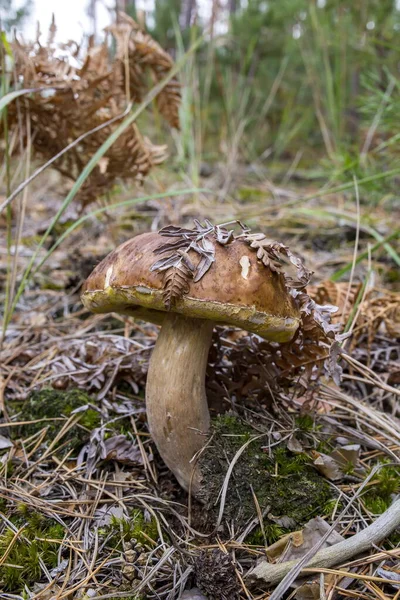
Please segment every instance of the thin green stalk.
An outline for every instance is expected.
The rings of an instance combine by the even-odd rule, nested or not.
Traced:
[[[68,227],[51,247],[46,254],[33,271],[32,275],[35,275],[37,272],[50,256],[66,238],[70,234],[87,220],[97,216],[105,212],[110,212],[114,209],[154,200],[186,194],[204,193],[211,192],[205,188],[193,188],[189,189],[169,191],[161,193],[132,199],[116,203],[111,204],[95,210],[81,217]]]
[[[334,210],[327,210],[312,208],[300,208],[295,212],[313,216],[318,216],[325,219],[328,218],[338,218],[353,221],[357,221],[357,216],[350,213]],[[400,257],[398,254],[384,239],[374,228],[361,222],[361,230],[370,235],[376,240],[382,243],[386,251],[397,265],[400,266]]]
[[[358,311],[359,306],[364,296],[366,289],[368,283],[370,278],[371,273],[368,271],[367,275],[362,284],[353,307],[352,308],[343,332],[346,333],[351,329],[354,319]]]
[[[3,121],[3,125],[5,142],[5,163],[6,189],[7,195],[9,195],[11,183],[10,161],[9,131],[8,126],[7,103],[2,102],[7,98],[8,83],[8,79],[6,74],[5,63],[4,43],[1,43],[1,62],[2,68],[1,89],[2,97],[0,100],[0,117]],[[5,303],[4,301],[5,312],[9,309],[11,302],[11,279],[10,275],[11,259],[12,233],[12,214],[11,207],[8,207],[6,214],[6,236],[7,258],[7,274],[5,288]],[[6,325],[4,320],[2,331],[2,340],[4,336]]]
[[[21,96],[36,92],[39,92],[44,89],[48,90],[53,88],[28,88],[26,89],[22,89],[10,92],[2,96],[0,100],[0,115],[4,109],[12,102],[17,98]]]
[[[306,196],[303,196],[279,205],[280,209],[296,205],[307,202],[307,201],[319,198],[351,189],[354,185],[354,181],[351,181],[332,188],[325,189]],[[362,178],[357,180],[359,186],[395,176],[400,174],[400,167],[384,172]],[[271,206],[263,209],[260,213],[263,213],[276,211],[276,206]]]
[[[370,249],[363,252],[356,258],[355,264],[359,264],[363,259],[367,259],[370,251],[372,255],[372,253],[380,248],[385,244],[400,237],[400,228],[384,238],[380,241],[373,245]],[[351,261],[333,273],[330,277],[330,281],[337,281],[341,279],[341,277],[351,270],[353,262]]]
[[[329,58],[327,45],[326,43],[326,39],[320,25],[317,14],[317,11],[314,5],[310,3],[309,11],[310,11],[311,22],[316,33],[317,34],[322,54],[322,58],[324,69],[326,98],[328,111],[330,118],[330,123],[333,130],[333,140],[335,145],[335,149],[337,150],[338,136],[338,125],[334,87],[332,69]]]

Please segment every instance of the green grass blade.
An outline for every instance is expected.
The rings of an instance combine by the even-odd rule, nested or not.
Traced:
[[[81,217],[66,229],[49,250],[33,271],[33,276],[63,241],[69,235],[78,227],[83,224],[87,220],[97,216],[105,212],[110,212],[114,209],[130,206],[152,200],[154,200],[186,194],[205,193],[210,192],[210,190],[198,188],[192,188],[179,190],[169,191],[161,193],[132,199],[116,203],[111,204],[93,211]]]
[[[373,253],[385,244],[400,237],[400,228],[384,238],[380,241],[373,245],[370,249],[360,253],[355,262],[355,264],[359,264],[364,259],[368,258],[369,252]],[[331,281],[337,281],[341,279],[341,277],[351,270],[353,262],[351,261],[333,273],[330,278]]]
[[[354,319],[358,311],[359,306],[364,296],[366,288],[369,282],[371,276],[371,272],[369,270],[365,279],[362,284],[353,307],[352,308],[349,316],[344,328],[343,333],[347,333],[351,328],[353,324]]]
[[[300,197],[281,204],[280,208],[292,207],[292,206],[301,204],[310,200],[324,197],[328,195],[345,191],[354,188],[354,180],[335,187],[324,189],[309,195]],[[400,174],[400,167],[397,168],[362,178],[357,179],[358,186],[364,185],[395,176]],[[271,212],[276,210],[275,205],[263,210],[263,212]]]
[[[319,217],[323,219],[330,218],[338,218],[350,221],[357,221],[357,216],[350,213],[334,210],[328,210],[313,208],[315,209],[305,208],[296,209],[296,213]],[[390,244],[389,245],[382,235],[377,232],[374,228],[366,224],[361,221],[361,229],[383,245],[388,254],[399,267],[400,265],[400,256]]]
[[[40,91],[40,88],[33,88],[31,89],[23,89],[10,92],[3,96],[0,100],[0,113],[12,102],[17,98],[23,95],[26,95],[31,93]],[[45,88],[48,89],[50,88]]]

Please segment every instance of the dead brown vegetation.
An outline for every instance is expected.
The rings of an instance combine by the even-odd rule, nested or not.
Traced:
[[[171,57],[127,15],[121,15],[120,22],[108,28],[107,36],[101,45],[90,44],[82,58],[82,48],[74,42],[58,45],[54,43],[55,23],[51,28],[46,46],[38,42],[26,43],[16,39],[11,45],[14,61],[10,83],[15,88],[26,88],[32,91],[11,103],[8,112],[8,124],[12,132],[18,132],[17,138],[24,144],[30,137],[36,157],[46,161],[56,156],[69,144],[88,132],[92,132],[68,152],[59,157],[52,165],[64,176],[73,182],[96,151],[117,127],[131,103],[140,103],[148,91],[165,77],[174,65]],[[166,147],[155,145],[141,133],[134,122],[117,140],[95,167],[80,191],[79,198],[83,206],[108,193],[118,180],[132,180],[141,183],[153,166],[162,162],[166,157]],[[172,127],[179,127],[180,86],[174,78],[158,94],[156,101],[160,113]],[[116,53],[112,58],[109,46],[110,34],[116,42]],[[20,143],[16,143],[13,149],[16,154],[20,149]]]

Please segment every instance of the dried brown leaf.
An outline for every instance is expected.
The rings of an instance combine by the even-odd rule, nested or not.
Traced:
[[[361,448],[359,444],[349,444],[337,448],[332,452],[330,456],[341,466],[346,466],[350,464],[354,467],[357,467],[360,459]]]
[[[132,465],[142,464],[143,462],[142,456],[139,448],[133,441],[128,439],[125,435],[122,434],[113,436],[105,440],[101,450],[101,459],[106,460],[114,460],[121,463]]]
[[[268,556],[275,559],[285,550],[285,561],[295,560],[303,557],[312,547],[316,545],[330,528],[330,525],[319,516],[310,520],[304,527],[302,531],[290,533],[284,536],[276,543],[265,549]],[[335,531],[332,532],[320,548],[326,548],[343,541],[343,537]]]
[[[333,457],[323,453],[318,453],[318,455],[313,462],[314,465],[319,472],[325,477],[331,481],[335,481],[339,480],[343,478],[343,473],[340,468],[339,464]]]

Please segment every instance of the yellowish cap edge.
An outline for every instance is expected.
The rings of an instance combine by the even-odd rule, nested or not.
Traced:
[[[286,342],[292,339],[300,323],[300,317],[282,317],[258,311],[255,306],[239,306],[207,300],[200,300],[186,295],[176,301],[173,312],[189,317],[211,320],[218,324],[232,325],[249,331],[269,340],[279,342]],[[87,309],[95,313],[103,313],[114,312],[128,315],[159,324],[162,324],[162,316],[166,311],[162,291],[139,285],[125,288],[108,286],[101,290],[85,291],[81,298],[82,302]]]

